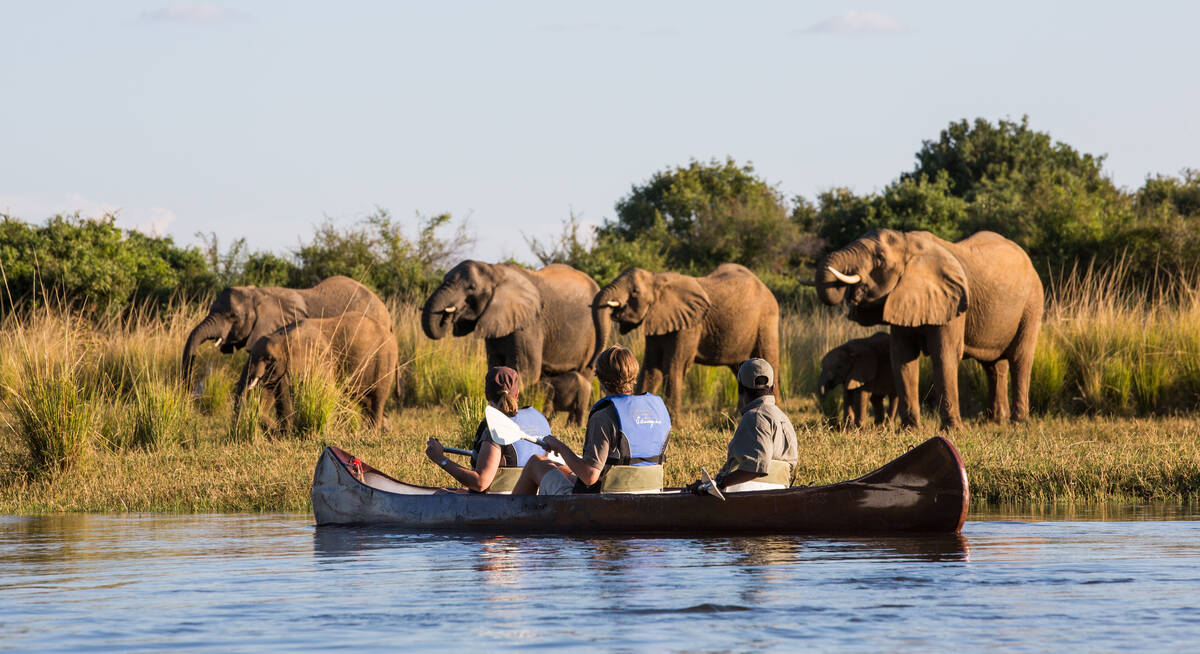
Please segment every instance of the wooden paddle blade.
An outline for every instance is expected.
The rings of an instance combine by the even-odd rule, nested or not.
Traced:
[[[702,488],[709,494],[725,502],[725,497],[718,487],[715,481],[711,477],[706,469],[702,466],[701,471],[701,478],[703,483]]]

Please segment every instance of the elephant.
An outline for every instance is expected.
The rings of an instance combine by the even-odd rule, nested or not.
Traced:
[[[334,275],[307,289],[246,286],[227,287],[218,294],[205,317],[190,333],[183,349],[182,366],[184,379],[189,380],[197,346],[215,338],[221,352],[227,354],[254,344],[258,339],[300,319],[340,316],[348,311],[360,311],[387,327],[390,334],[393,324],[388,310],[381,300],[367,287],[348,277]],[[234,398],[241,396],[246,379],[239,379]]]
[[[883,424],[895,418],[898,406],[890,355],[890,338],[888,332],[879,332],[869,337],[853,339],[831,350],[822,358],[817,392],[822,395],[839,385],[844,386],[843,403],[843,423],[862,428],[869,399],[874,415],[875,425]],[[887,406],[886,412],[884,406],[886,400]]]
[[[446,273],[441,284],[428,298],[421,309],[421,324],[425,334],[434,341],[450,334],[462,336],[472,333],[484,339],[488,367],[507,366],[517,370],[526,386],[537,384],[542,379],[573,372],[589,371],[592,359],[606,345],[607,331],[591,321],[589,306],[599,287],[589,276],[567,265],[554,263],[534,272],[510,263],[494,264],[465,260]],[[572,411],[571,416],[581,416],[586,407],[561,407]]]
[[[593,391],[592,374],[588,373],[573,371],[545,379],[549,386],[544,414],[551,420],[558,409],[563,406],[568,412],[568,422],[574,424],[582,424],[585,410],[590,405]]]
[[[1002,423],[1008,419],[1009,374],[1012,387],[1011,419],[1018,422],[1028,419],[1028,394],[1034,354],[1044,309],[1044,288],[1027,254],[1019,245],[993,232],[981,231],[953,244],[925,231],[904,232],[878,228],[825,257],[818,267],[814,282],[819,298],[828,305],[849,304],[848,318],[862,325],[889,324],[891,338],[890,353],[899,399],[899,413],[903,426],[919,426],[920,414],[918,399],[919,354],[925,352],[931,356],[942,429],[953,429],[962,425],[959,409],[957,370],[960,359],[971,356],[983,365],[988,381],[988,417]]]
[[[680,408],[684,376],[693,363],[715,366],[727,366],[736,374],[736,367],[746,359],[757,357],[767,360],[779,375],[779,308],[775,296],[752,271],[738,264],[725,263],[702,278],[667,272],[654,273],[637,267],[626,270],[597,294],[591,307],[597,325],[608,319],[615,320],[622,334],[640,326],[645,336],[645,349],[636,391],[655,393],[662,383],[669,410],[676,416]],[[779,384],[777,380],[775,392],[778,397]]]
[[[371,425],[381,424],[386,399],[395,386],[398,353],[396,341],[390,330],[376,320],[361,312],[350,311],[333,318],[306,318],[283,327],[254,342],[249,349],[249,356],[243,376],[247,381],[247,388],[252,388],[261,382],[269,397],[273,398],[278,417],[285,430],[289,429],[294,408],[291,384],[313,366],[330,365],[340,384],[348,386],[352,396],[360,401],[365,417]]]

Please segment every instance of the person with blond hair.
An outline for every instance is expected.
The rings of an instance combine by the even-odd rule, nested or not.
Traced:
[[[546,450],[527,440],[519,440],[510,444],[503,444],[492,441],[492,432],[485,417],[478,426],[472,448],[471,467],[462,466],[447,457],[442,444],[434,437],[427,441],[426,456],[470,491],[503,494],[511,492],[522,472],[522,468],[533,457],[544,458]],[[534,407],[517,408],[520,385],[520,375],[512,368],[501,366],[491,368],[486,375],[484,395],[488,404],[510,418],[525,434],[538,438],[549,436],[551,427],[545,417]]]
[[[561,456],[565,466],[537,457],[529,462],[512,493],[551,495],[606,492],[640,493],[661,491],[663,483],[663,453],[667,445],[671,424],[668,410],[660,397],[650,394],[632,394],[640,370],[636,358],[626,347],[614,346],[602,351],[596,360],[596,374],[605,396],[592,407],[588,417],[582,454],[578,455],[552,435],[543,439],[546,449]]]

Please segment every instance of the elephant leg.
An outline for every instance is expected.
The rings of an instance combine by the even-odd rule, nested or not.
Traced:
[[[1041,316],[1039,303],[1037,307],[1039,311],[1032,322],[1032,327],[1028,323],[1022,326],[1017,345],[1010,358],[1011,364],[1012,394],[1012,408],[1011,419],[1015,422],[1025,422],[1029,416],[1029,388]]]
[[[895,394],[887,395],[888,407],[887,417],[886,421],[890,423],[895,421],[899,405],[897,397]]]
[[[843,428],[849,427],[854,423],[853,408],[853,400],[852,391],[843,389],[842,398],[841,415],[838,427]]]
[[[853,426],[860,429],[863,425],[864,419],[866,415],[869,398],[867,393],[861,389],[852,390],[853,398]]]
[[[700,340],[701,329],[697,327],[678,332],[673,339],[668,340],[668,347],[664,349],[665,375],[664,395],[667,400],[668,407],[673,417],[677,416],[682,403],[684,387],[684,378],[694,361]]]
[[[663,381],[664,361],[664,349],[660,337],[647,337],[645,341],[645,352],[637,384],[637,392],[656,394]]]
[[[487,357],[487,364],[489,368],[501,366],[511,367],[521,373],[524,379],[525,372],[519,369],[517,353],[517,341],[514,334],[501,337],[485,339],[485,350]]]
[[[1018,357],[1013,359],[1011,368],[1012,390],[1012,410],[1011,419],[1015,422],[1025,422],[1029,416],[1029,391],[1033,362],[1033,348],[1031,345],[1026,352],[1022,352]]]
[[[558,386],[554,381],[543,378],[540,383],[544,396],[544,400],[542,412],[548,421],[552,420],[559,407],[559,399]]]
[[[249,362],[246,363],[235,385],[233,396],[233,414],[236,418],[240,413],[242,400],[248,383],[249,369]]]
[[[917,334],[910,328],[902,328],[892,327],[890,348],[893,376],[898,398],[898,411],[902,427],[918,427],[920,423],[920,413],[918,384],[919,380],[919,357],[920,351],[916,338]]]
[[[537,324],[513,333],[516,346],[515,358],[516,362],[516,369],[527,384],[542,378],[542,373],[544,337],[541,324]]]
[[[1008,417],[1008,402],[1009,362],[1004,359],[1000,359],[983,365],[988,380],[988,403],[989,419],[998,423],[1005,423]]]
[[[781,380],[779,336],[779,324],[778,315],[774,315],[770,318],[763,321],[759,326],[755,348],[752,352],[752,356],[764,359],[771,365],[775,375],[774,394],[777,400],[782,399],[781,392]],[[736,377],[736,365],[733,371]]]
[[[933,366],[935,392],[939,398],[939,412],[942,430],[956,429],[962,426],[962,422],[959,407],[958,382],[958,372],[964,346],[963,331],[965,320],[960,317],[945,325],[932,329],[927,342]]]
[[[292,429],[292,421],[294,413],[294,403],[290,385],[287,380],[283,380],[270,390],[274,395],[274,402],[280,430],[285,433],[290,433]]]
[[[880,425],[885,422],[884,403],[884,395],[871,393],[870,399],[875,425]]]

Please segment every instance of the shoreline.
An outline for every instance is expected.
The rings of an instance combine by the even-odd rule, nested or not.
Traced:
[[[0,515],[45,515],[69,513],[175,513],[310,512],[311,474],[322,448],[333,443],[403,481],[425,485],[455,485],[452,479],[424,457],[424,440],[433,435],[449,446],[466,446],[458,417],[445,407],[390,410],[384,430],[376,431],[335,424],[325,435],[303,438],[256,435],[240,442],[228,439],[228,415],[195,415],[189,440],[147,448],[93,448],[75,468],[32,476],[21,468],[23,445],[12,438],[0,442]],[[946,435],[962,454],[971,487],[971,506],[1163,502],[1183,505],[1200,498],[1200,417],[1185,416],[1149,418],[1038,417],[1023,425],[1004,426],[971,422],[961,430]],[[791,398],[783,404],[795,423],[801,452],[793,484],[820,485],[859,477],[938,432],[931,415],[919,430],[901,431],[886,428],[839,431],[826,425],[812,398]],[[700,466],[719,467],[733,426],[727,413],[695,408],[678,419],[668,451],[665,484],[676,487],[697,478]],[[582,428],[567,428],[562,414],[552,423],[557,435],[577,450],[582,442]]]

